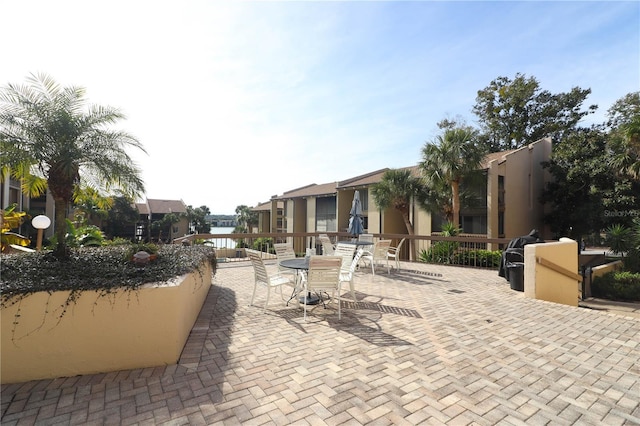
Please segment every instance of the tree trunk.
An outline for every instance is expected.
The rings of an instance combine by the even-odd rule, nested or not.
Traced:
[[[74,185],[79,182],[78,167],[74,165],[70,170],[64,162],[53,162],[49,168],[47,181],[49,189],[54,200],[55,210],[55,234],[57,238],[57,244],[53,254],[59,259],[66,259],[70,258],[70,252],[67,246],[66,238],[67,230],[66,215],[68,207],[73,199]]]
[[[409,217],[409,211],[410,210],[406,209],[402,211],[402,215],[407,231],[410,236],[414,236],[414,229]],[[415,243],[413,238],[409,238],[409,260],[412,261],[413,259],[414,247]]]
[[[457,230],[460,226],[459,215],[460,217],[460,211],[459,188],[459,181],[451,181],[452,195],[452,216],[453,214],[452,222]]]
[[[67,232],[66,213],[68,202],[62,198],[54,197],[55,213],[55,232],[57,243],[53,253],[59,260],[67,259],[71,256],[67,246],[66,237]]]

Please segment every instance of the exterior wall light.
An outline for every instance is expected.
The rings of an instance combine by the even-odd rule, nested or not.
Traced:
[[[47,229],[51,224],[51,220],[47,216],[43,215],[38,215],[32,219],[32,223],[33,227],[37,229],[37,238],[36,251],[40,251],[42,246],[43,233],[44,229]]]

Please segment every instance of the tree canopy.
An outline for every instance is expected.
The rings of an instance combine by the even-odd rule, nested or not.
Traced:
[[[608,111],[609,117],[607,125],[610,130],[610,150],[612,154],[610,161],[615,173],[621,177],[636,180],[640,179],[640,92],[633,92],[618,100]]]
[[[187,208],[187,217],[189,221],[189,226],[190,232],[194,232],[199,234],[204,233],[210,233],[211,224],[205,219],[210,213],[210,209],[205,205],[199,207],[193,208],[190,204]]]
[[[540,201],[550,205],[551,211],[546,215],[545,220],[557,236],[565,235],[578,239],[595,229],[601,229],[604,223],[604,210],[603,195],[599,188],[610,187],[612,183],[612,176],[606,162],[601,160],[606,148],[606,134],[597,130],[585,129],[566,138],[560,146],[555,146],[550,161],[542,164],[552,176],[553,180],[547,185]]]
[[[477,132],[468,126],[461,127],[446,127],[443,134],[438,136],[432,141],[425,144],[422,149],[422,159],[419,166],[424,176],[427,186],[432,194],[429,198],[438,202],[449,201],[445,205],[450,205],[451,221],[455,227],[459,227],[460,203],[460,190],[462,182],[471,181],[474,174],[478,173],[482,161],[486,153],[484,145],[477,143]]]
[[[382,210],[389,208],[394,208],[400,212],[409,235],[414,235],[413,225],[410,220],[410,207],[413,200],[419,201],[425,198],[425,193],[426,189],[419,177],[413,175],[410,169],[392,169],[386,171],[383,175],[381,181],[372,186],[372,195],[377,206]]]
[[[140,218],[140,214],[136,207],[133,199],[126,196],[117,196],[112,199],[112,205],[108,211],[108,216],[103,226],[104,231],[108,238],[121,237],[125,238],[138,237],[136,234],[136,226]],[[139,235],[147,240],[149,235]]]
[[[58,243],[54,251],[59,258],[66,258],[69,254],[65,242],[66,214],[76,188],[80,184],[109,191],[114,189],[133,196],[144,192],[144,186],[139,170],[126,151],[130,147],[145,150],[134,137],[123,131],[112,130],[108,127],[125,117],[120,111],[111,107],[86,105],[85,89],[78,87],[61,87],[49,76],[43,74],[27,77],[27,85],[10,84],[0,92],[0,148],[3,153],[2,176],[7,172],[22,182],[24,191],[30,195],[42,195],[47,187],[55,202],[55,230]]]
[[[234,233],[246,233],[251,232],[252,226],[258,224],[258,216],[256,212],[246,205],[240,205],[235,208],[236,218],[237,224],[233,232]]]
[[[580,120],[597,109],[595,105],[589,106],[586,111],[581,108],[591,90],[574,87],[569,92],[554,94],[547,90],[543,90],[536,78],[517,73],[513,80],[503,76],[495,79],[485,88],[477,92],[476,102],[471,111],[477,116],[483,141],[491,152],[496,152],[519,148],[542,138],[550,137],[555,141],[561,141],[577,127]]]
[[[410,169],[389,169],[383,175],[381,181],[372,186],[372,195],[377,206],[382,210],[389,208],[393,208],[400,212],[409,235],[414,235],[414,226],[410,219],[410,209],[412,201],[422,204],[427,196],[427,190],[419,176],[414,175]],[[410,247],[409,252],[412,259],[414,251],[414,240],[409,241]]]
[[[616,224],[630,226],[634,218],[640,215],[640,181],[637,174],[639,154],[638,133],[638,123],[640,119],[640,103],[637,92],[620,98],[609,111],[608,121],[601,126],[579,129],[570,134],[559,144],[554,145],[550,161],[542,164],[551,173],[553,180],[546,186],[541,201],[549,204],[551,209],[545,219],[557,235],[569,235],[575,238],[579,238],[586,234],[599,232],[608,226]]]

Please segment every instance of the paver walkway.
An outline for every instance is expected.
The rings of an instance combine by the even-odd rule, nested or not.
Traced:
[[[640,424],[640,318],[526,299],[493,271],[420,265],[409,265],[429,273],[381,273],[374,279],[363,270],[356,277],[358,303],[344,303],[341,322],[334,307],[325,310],[319,305],[304,323],[301,309],[280,304],[277,296],[268,310],[249,306],[254,272],[248,263],[221,264],[212,288],[178,365],[8,385],[2,387],[2,425],[31,424],[190,424],[302,424],[496,425]]]

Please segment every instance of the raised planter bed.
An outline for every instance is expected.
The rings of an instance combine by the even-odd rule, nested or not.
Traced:
[[[61,309],[69,295],[68,291],[34,293],[16,303],[1,310],[1,360],[0,381],[4,384],[40,379],[99,373],[172,364],[177,362],[211,286],[212,270],[210,264],[204,263],[200,270],[179,277],[169,282],[143,285],[139,290],[119,290],[105,296],[95,291],[84,291],[61,317]]]

